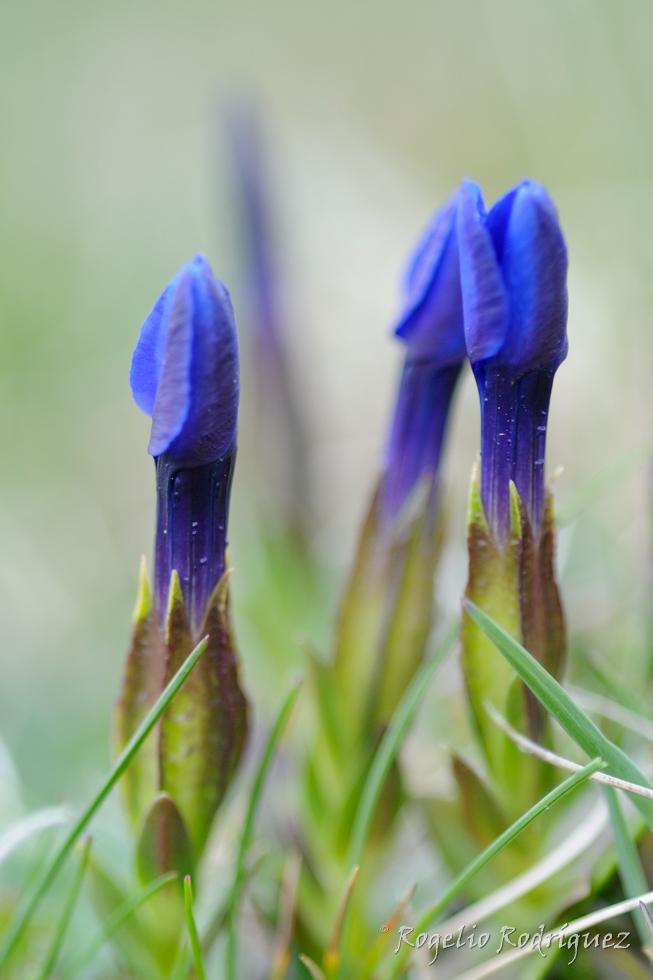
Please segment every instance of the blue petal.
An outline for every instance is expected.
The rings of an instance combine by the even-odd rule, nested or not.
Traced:
[[[465,337],[468,355],[472,364],[495,355],[501,348],[505,338],[508,321],[508,303],[496,250],[486,219],[486,215],[480,188],[472,181],[464,181],[459,192],[457,227]]]
[[[180,275],[172,296],[161,322],[165,332],[165,345],[152,414],[152,427],[148,452],[155,457],[165,452],[180,433],[188,416],[190,405],[190,372],[193,342],[192,292],[192,274],[189,266],[185,266]]]
[[[191,400],[189,413],[182,432],[171,450],[193,466],[215,460],[230,451],[235,443],[239,394],[239,362],[236,326],[230,297],[227,289],[213,274],[207,262],[199,257],[193,263],[192,291],[193,313],[193,341],[190,380]]]
[[[504,280],[510,299],[510,319],[503,360],[525,371],[538,368],[555,370],[567,354],[566,322],[567,318],[567,251],[554,206],[544,187],[531,182],[524,182],[517,190],[506,230],[502,265]]]
[[[235,445],[239,388],[238,349],[233,311],[227,290],[214,276],[207,261],[199,255],[183,267],[167,287],[143,325],[132,363],[130,379],[136,403],[153,418],[148,451],[156,457],[166,454],[181,466],[195,466],[212,462],[226,455]]]
[[[133,396],[138,406],[142,411],[151,416],[153,411],[165,348],[166,332],[165,319],[178,279],[178,274],[171,281],[159,298],[141,328],[140,335],[133,353],[130,370],[130,384]]]
[[[456,199],[455,194],[448,203],[437,212],[420,241],[407,268],[404,281],[404,305],[394,329],[395,335],[406,342],[411,359],[428,359],[442,365],[458,363],[465,355],[457,248],[455,230]]]

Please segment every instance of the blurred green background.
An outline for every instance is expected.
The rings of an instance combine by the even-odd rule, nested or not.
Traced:
[[[626,680],[648,660],[645,614],[650,596],[649,480],[653,275],[653,91],[649,82],[653,8],[648,0],[601,0],[299,3],[33,3],[7,4],[0,33],[0,421],[3,447],[0,480],[0,621],[3,667],[0,695],[0,732],[21,774],[29,805],[80,798],[107,766],[110,713],[122,668],[141,552],[150,555],[154,512],[153,466],[146,454],[149,421],[134,407],[128,385],[129,360],[141,321],[175,269],[199,248],[233,290],[237,316],[245,305],[223,125],[224,108],[243,96],[259,104],[264,119],[287,341],[303,399],[313,494],[311,544],[326,574],[322,598],[313,608],[296,601],[282,659],[270,651],[249,617],[266,619],[266,573],[255,517],[267,488],[254,447],[265,434],[265,414],[255,411],[251,385],[243,384],[240,464],[233,497],[234,588],[245,680],[262,723],[301,664],[300,644],[308,638],[324,648],[327,624],[381,451],[400,355],[389,335],[401,266],[423,224],[466,174],[482,182],[489,200],[526,174],[547,184],[558,205],[570,252],[570,355],[556,383],[550,430],[548,468],[565,467],[558,483],[561,564],[569,618],[578,649],[591,649]],[[469,470],[477,448],[478,406],[469,377],[458,403],[447,456],[449,538],[439,586],[442,605],[455,609],[465,581],[464,516]]]

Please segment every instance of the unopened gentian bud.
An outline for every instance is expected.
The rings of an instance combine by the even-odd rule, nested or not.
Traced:
[[[466,354],[463,323],[456,227],[457,193],[434,217],[414,252],[405,273],[403,304],[394,333],[405,345],[405,358],[386,451],[381,497],[385,518],[390,521],[397,516],[416,488],[423,482],[432,490],[437,475],[452,396]]]
[[[528,648],[554,676],[561,672],[565,644],[563,614],[554,574],[554,531],[551,500],[545,489],[544,457],[548,412],[554,373],[567,354],[567,252],[555,208],[544,187],[526,180],[507,193],[486,213],[479,187],[467,180],[460,190],[457,226],[465,336],[468,354],[478,386],[481,410],[481,463],[473,477],[469,519],[469,575],[467,593]],[[527,804],[541,788],[536,762],[518,757],[504,735],[489,718],[485,706],[489,702],[535,738],[543,735],[544,717],[540,708],[480,631],[465,616],[463,627],[463,663],[471,707],[489,762],[499,785],[512,792],[511,802],[518,807]]]
[[[548,414],[553,375],[567,354],[567,251],[553,203],[543,186],[526,180],[505,195],[486,213],[479,187],[468,180],[461,187],[458,218],[461,278],[467,350],[478,386],[481,403],[481,493],[487,519],[499,543],[505,543],[508,534],[510,481],[514,482],[535,534],[541,529],[545,504],[544,455]]]
[[[207,650],[159,723],[157,745],[126,773],[125,788],[129,815],[144,828],[138,852],[149,856],[140,866],[161,873],[170,869],[171,855],[187,855],[189,844],[196,859],[201,853],[214,816],[239,761],[247,732],[247,704],[239,685],[236,655],[230,628],[228,580],[225,571],[229,497],[235,456],[239,384],[238,353],[235,323],[229,294],[200,255],[184,266],[171,281],[144,322],[132,361],[130,380],[136,403],[153,418],[148,452],[155,458],[157,497],[154,598],[143,570],[132,643],[116,717],[116,741],[119,751],[162,690],[203,635],[210,636]],[[167,842],[159,853],[155,841]]]
[[[199,255],[183,267],[168,285],[145,321],[133,356],[130,377],[133,395],[138,406],[153,418],[148,450],[156,462],[157,496],[157,519],[155,553],[155,600],[160,617],[165,613],[172,570],[178,572],[193,628],[199,628],[209,597],[224,572],[229,496],[235,456],[239,385],[238,350],[234,317],[229,295],[223,284],[215,278],[207,261]]]
[[[368,727],[377,732],[387,721],[421,659],[432,624],[434,580],[440,541],[437,513],[440,464],[450,406],[465,354],[465,347],[456,228],[457,194],[434,216],[410,260],[404,280],[401,311],[394,332],[404,347],[404,362],[390,427],[381,478],[361,534],[357,555],[343,601],[336,650],[336,668],[341,675],[340,689],[359,703],[349,717],[364,717]]]

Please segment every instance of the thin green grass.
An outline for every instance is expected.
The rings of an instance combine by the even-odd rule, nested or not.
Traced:
[[[187,929],[197,980],[206,980],[206,974],[204,966],[201,944],[195,920],[193,906],[193,894],[190,874],[184,877],[184,909]]]
[[[605,736],[595,724],[578,706],[562,687],[528,651],[481,609],[469,600],[464,601],[465,612],[475,621],[542,704],[576,743],[589,756],[600,756],[605,759],[609,770],[619,778],[653,789],[653,782],[625,752]],[[649,828],[653,830],[653,800],[633,794],[633,801],[646,821]]]
[[[106,942],[118,931],[131,916],[151,898],[170,883],[177,880],[178,876],[177,872],[169,872],[152,881],[144,888],[135,895],[128,898],[111,913],[104,923],[98,934],[78,957],[71,964],[70,973],[74,976],[79,976],[85,971]]]
[[[75,844],[95,814],[129,765],[132,759],[171,702],[206,649],[208,640],[204,638],[194,649],[169,683],[127,744],[98,791],[63,839],[32,893],[12,921],[0,947],[0,970],[1,972],[23,936],[33,915]]]
[[[227,899],[226,910],[227,938],[225,956],[225,975],[228,980],[236,980],[237,942],[237,917],[245,874],[245,867],[247,855],[252,839],[256,814],[269,769],[290,714],[299,693],[302,682],[298,682],[291,690],[286,698],[278,715],[269,736],[253,781],[238,847],[233,880]]]
[[[620,877],[626,898],[633,898],[641,895],[648,891],[648,884],[639,857],[636,844],[632,839],[615,790],[605,786],[603,791],[608,805]],[[643,917],[641,909],[635,909],[632,913],[636,928],[644,948],[650,945],[651,939],[650,927]]]
[[[459,634],[459,622],[449,627],[442,638],[435,654],[421,665],[410,682],[394,712],[389,725],[378,747],[364,785],[354,819],[347,855],[347,867],[351,869],[360,866],[368,836],[385,781],[433,674],[451,650]],[[340,931],[340,963],[344,970],[344,958],[343,953],[347,946],[349,919],[347,907]]]
[[[421,665],[413,677],[394,712],[390,723],[377,749],[365,783],[354,819],[347,857],[347,866],[360,865],[365,845],[384,783],[432,675],[453,647],[459,632],[459,624],[456,622],[446,631],[435,654]]]
[[[46,954],[41,970],[38,975],[38,980],[47,980],[52,974],[60,952],[79,894],[88,863],[91,846],[91,841],[90,837],[82,841],[79,862],[74,874],[69,893],[49,948]]]
[[[543,797],[504,831],[465,868],[445,890],[438,901],[421,916],[414,928],[414,936],[426,930],[479,872],[499,853],[513,841],[541,814],[556,804],[565,796],[581,785],[604,765],[603,760],[599,757],[594,759],[580,770],[569,777]],[[392,980],[399,976],[410,950],[409,946],[404,946],[398,955],[391,974]]]

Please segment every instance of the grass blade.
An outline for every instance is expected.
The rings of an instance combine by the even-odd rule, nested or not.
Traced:
[[[633,898],[647,892],[648,886],[640,861],[636,845],[632,839],[622,811],[615,790],[606,787],[604,791],[609,811],[620,877],[626,898]],[[648,946],[651,940],[650,929],[642,914],[641,909],[633,909],[632,915],[644,949]]]
[[[320,968],[311,958],[304,954],[300,954],[299,959],[312,979],[313,980],[327,980],[326,976]]]
[[[131,760],[173,699],[204,652],[208,642],[206,637],[193,650],[138,727],[120,755],[97,793],[78,818],[59,846],[32,894],[14,919],[7,932],[0,948],[0,971],[14,951],[40,902],[57,875],[76,842],[128,766]]]
[[[193,908],[193,896],[191,878],[189,874],[184,877],[184,908],[188,934],[196,973],[198,980],[206,980],[206,975],[204,967],[201,945],[195,920]]]
[[[238,910],[245,872],[246,857],[252,838],[255,818],[265,781],[278,744],[285,728],[289,716],[299,693],[301,681],[291,689],[284,702],[270,734],[254,778],[239,843],[233,880],[226,905],[227,935],[225,969],[227,980],[236,980],[236,961],[237,941],[236,930]]]
[[[445,633],[435,654],[420,665],[393,713],[390,723],[379,744],[367,776],[353,822],[347,857],[347,866],[360,867],[366,842],[385,781],[426,689],[431,676],[452,648],[459,634],[459,625],[456,621]],[[343,954],[347,946],[350,918],[346,915],[342,924],[340,977],[346,965]]]
[[[63,824],[70,818],[72,812],[66,807],[59,806],[55,807],[47,807],[33,812],[19,819],[4,830],[0,837],[0,864],[8,858],[22,843],[41,832]]]
[[[81,975],[99,952],[103,946],[111,937],[138,909],[163,888],[178,877],[177,872],[168,872],[151,882],[134,896],[130,897],[117,908],[113,912],[107,919],[98,935],[72,964],[70,972],[73,977]]]
[[[542,798],[513,823],[473,860],[454,880],[444,892],[438,901],[422,915],[414,928],[414,936],[426,930],[459,894],[476,874],[480,871],[502,850],[507,846],[535,820],[540,814],[549,809],[565,796],[583,783],[604,764],[600,757],[593,760],[579,771],[566,779]],[[398,956],[390,977],[398,977],[411,947],[404,946]]]
[[[466,611],[495,645],[542,704],[576,743],[590,756],[602,756],[613,774],[630,782],[639,783],[649,789],[653,788],[653,784],[646,775],[626,753],[605,736],[589,717],[582,711],[562,687],[528,651],[481,609],[469,600],[465,600],[464,605]],[[649,828],[653,829],[653,800],[634,795],[633,801],[646,821]]]
[[[39,975],[37,980],[47,980],[52,975],[80,890],[88,862],[91,845],[91,839],[87,838],[82,844],[79,862],[73,878],[72,884],[57,927]]]
[[[347,866],[360,865],[367,837],[386,778],[434,671],[440,665],[455,643],[459,630],[459,624],[455,622],[445,634],[435,654],[423,663],[415,674],[403,695],[393,715],[390,723],[378,747],[364,786],[354,820],[347,858]]]

